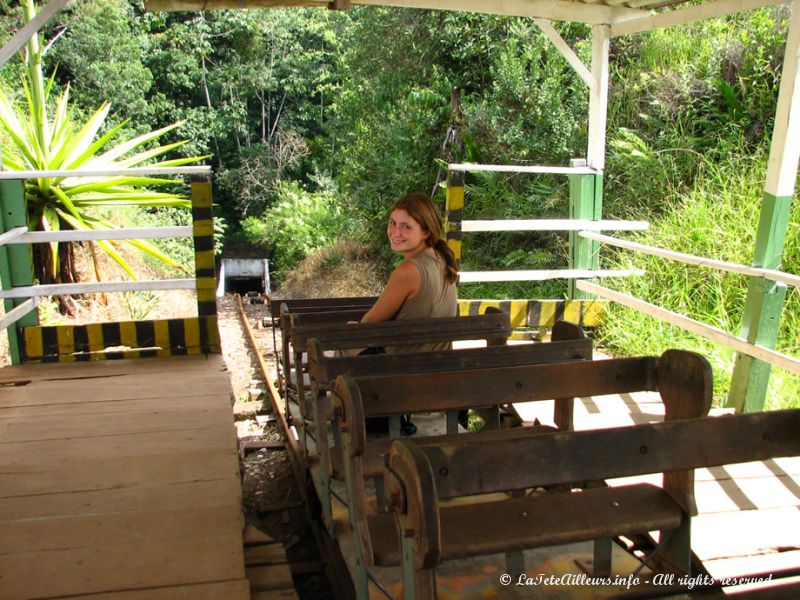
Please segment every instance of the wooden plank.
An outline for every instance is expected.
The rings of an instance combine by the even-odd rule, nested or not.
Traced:
[[[621,427],[589,431],[552,433],[547,435],[513,436],[506,439],[484,441],[478,445],[461,436],[452,436],[452,440],[437,447],[422,447],[433,469],[438,497],[445,498],[546,485],[594,480],[601,476],[607,478],[690,469],[700,466],[712,466],[774,456],[797,455],[800,451],[800,438],[795,434],[800,428],[800,410],[796,410],[667,422],[635,427]],[[520,470],[518,464],[505,460],[506,456],[526,456],[526,469]]]
[[[228,408],[226,420],[223,408],[200,408],[192,411],[167,409],[145,413],[125,412],[118,414],[100,414],[89,417],[85,415],[67,415],[41,416],[34,421],[26,420],[4,419],[0,421],[0,446],[12,442],[26,442],[50,439],[80,438],[101,435],[107,436],[164,431],[186,431],[218,426],[222,423],[229,424],[232,432],[233,428],[232,414]]]
[[[138,412],[151,414],[157,411],[165,409],[172,411],[188,413],[199,410],[208,411],[209,415],[216,415],[220,424],[233,422],[230,404],[226,395],[221,398],[219,394],[188,394],[181,396],[157,396],[155,392],[142,398],[113,398],[93,397],[91,402],[81,402],[78,397],[66,398],[67,402],[55,402],[44,404],[37,403],[6,406],[0,401],[0,421],[19,422],[36,420],[49,417],[62,417],[66,426],[72,419],[81,416],[89,420],[95,416],[115,414],[118,418],[125,418],[125,415]]]
[[[266,591],[271,590],[294,589],[294,585],[290,569],[287,563],[278,565],[269,565],[263,566],[247,567],[246,572],[246,577],[250,581],[251,591]]]
[[[123,360],[89,361],[85,362],[63,363],[29,364],[3,367],[0,371],[0,382],[17,379],[57,380],[66,379],[81,379],[91,377],[139,373],[137,374],[151,373],[155,374],[178,373],[186,374],[195,373],[199,375],[224,372],[226,367],[222,355],[211,354],[192,356],[177,356]]]
[[[13,373],[29,374],[41,380],[89,379],[97,377],[127,375],[142,375],[149,374],[184,378],[190,375],[205,379],[227,374],[225,364],[219,355],[188,355],[184,356],[176,356],[134,359],[78,361],[67,363],[37,363],[8,368],[8,372]],[[7,369],[1,369],[0,373],[5,373]],[[166,321],[159,321],[160,325]]]
[[[197,397],[199,402],[207,401],[216,403],[221,406],[229,406],[232,394],[230,384],[217,378],[185,382],[165,382],[160,386],[156,383],[137,384],[139,377],[126,375],[117,378],[88,380],[85,384],[74,380],[70,388],[66,382],[47,382],[26,386],[0,389],[0,407],[30,406],[64,404],[86,404],[89,409],[93,403],[107,401],[123,401],[131,399],[162,398],[166,402],[171,398]],[[82,389],[76,389],[80,385]]]
[[[215,537],[230,537],[228,530],[235,531],[241,556],[241,508],[235,502],[217,506],[174,508],[162,511],[157,503],[147,508],[137,511],[97,514],[90,512],[83,514],[62,516],[58,514],[48,518],[0,522],[0,556],[32,553],[77,550],[84,548],[100,549],[108,547],[136,546],[144,544],[169,545],[179,539],[199,539]],[[183,557],[172,557],[171,562],[183,560]]]
[[[225,453],[215,450],[188,450],[168,455],[155,453],[150,455],[126,457],[105,457],[75,461],[60,459],[42,463],[41,457],[9,463],[4,460],[0,467],[0,497],[24,497],[37,494],[109,489],[113,487],[126,488],[146,482],[150,483],[199,481],[208,481],[227,476],[238,476],[238,455],[235,450]]]
[[[349,321],[360,321],[361,319],[371,307],[359,307],[361,308],[331,311],[325,311],[306,313],[290,313],[289,316],[290,323],[292,327],[324,324],[331,323],[340,323],[345,324]]]
[[[253,566],[268,565],[287,564],[287,557],[283,545],[279,543],[273,543],[263,545],[245,548],[244,555],[245,565],[248,567]]]
[[[235,506],[241,504],[241,491],[238,479],[231,472],[229,477],[211,480],[151,483],[147,481],[122,488],[118,487],[102,489],[7,498],[0,498],[0,532],[8,523],[36,520],[44,522],[70,517],[79,517],[87,512],[97,516],[125,512],[146,511],[156,507],[160,510],[186,510],[218,506]]]
[[[596,488],[576,493],[546,493],[494,502],[462,503],[440,507],[442,560],[447,560],[503,552],[509,548],[529,548],[562,544],[614,536],[621,532],[669,529],[677,527],[682,520],[682,512],[676,504],[661,488],[647,485],[638,485],[625,488]],[[381,513],[369,519],[372,542],[377,564],[389,566],[400,564],[400,547],[392,514]]]
[[[504,367],[486,370],[481,376],[481,383],[477,386],[470,371],[452,371],[411,377],[407,375],[357,378],[367,416],[380,416],[393,413],[399,402],[403,403],[406,413],[440,411],[450,408],[482,406],[542,400],[572,396],[587,396],[592,394],[617,393],[638,390],[655,389],[654,370],[657,359],[650,357],[602,361],[546,364],[521,367]],[[491,395],[484,391],[491,390]]]
[[[511,332],[509,315],[502,313],[493,314],[420,319],[349,325],[343,324],[312,325],[292,328],[291,341],[294,351],[303,350],[308,339],[312,337],[319,339],[327,350],[375,345],[396,345],[415,343],[422,337],[426,341],[449,341],[457,339],[481,339],[501,337],[506,338]]]
[[[800,480],[800,457],[779,457],[762,461],[756,461],[725,466],[723,473],[719,468],[709,469],[697,469],[696,474],[696,481],[713,480],[719,480],[724,477],[737,479],[762,478],[772,475],[780,477],[787,476],[795,480]]]
[[[614,37],[673,26],[694,21],[721,17],[739,12],[751,10],[776,4],[777,0],[717,0],[674,10],[653,14],[649,12],[636,19],[620,20],[611,26],[611,36]]]
[[[310,374],[318,383],[328,384],[337,376],[343,374],[362,376],[368,376],[453,370],[471,368],[486,368],[548,362],[560,362],[578,359],[592,359],[592,340],[588,338],[574,340],[549,342],[542,344],[524,344],[512,346],[498,346],[486,348],[393,355],[382,355],[351,357],[326,357],[321,345],[310,340],[308,345]]]
[[[326,311],[341,308],[355,308],[365,306],[372,306],[378,298],[377,296],[360,296],[358,297],[337,297],[315,298],[298,298],[288,299],[270,298],[270,309],[272,317],[276,318],[280,316],[281,306],[286,305],[290,313],[303,312]]]
[[[69,596],[69,600],[218,600],[222,599],[229,600],[252,600],[249,590],[249,583],[245,578],[240,580],[164,587],[155,589],[117,590],[113,592],[73,596]]]
[[[251,600],[295,600],[299,597],[294,589],[283,589],[281,590],[275,590],[255,592],[250,596]]]
[[[89,459],[96,460],[143,456],[154,456],[184,453],[190,451],[205,452],[222,450],[238,455],[235,435],[232,426],[227,423],[222,425],[202,428],[192,431],[178,431],[146,432],[122,435],[101,435],[80,439],[72,439],[25,441],[0,445],[0,458],[4,468],[17,467],[34,467],[42,464],[42,456],[48,456],[48,463],[55,464]]]
[[[800,510],[800,478],[794,478],[787,476],[771,476],[755,478],[745,478],[695,481],[698,511],[703,514],[732,512],[789,507],[796,507]],[[716,468],[721,471],[728,470],[728,466]],[[800,536],[797,543],[800,544]]]
[[[144,518],[135,525],[141,529],[128,531],[128,539],[117,544],[75,545],[74,537],[66,536],[66,547],[50,547],[46,550],[0,555],[0,573],[15,573],[14,577],[4,582],[3,593],[6,598],[21,598],[65,596],[114,590],[169,586],[244,578],[240,527],[240,507],[225,514],[223,510],[202,513],[193,511],[188,517],[166,513],[160,519]],[[215,519],[221,526],[214,536],[198,535],[206,519]],[[72,533],[81,533],[78,525]]]
[[[265,544],[271,544],[276,543],[276,540],[251,524],[248,523],[243,534],[243,541],[246,546]]]
[[[734,514],[728,513],[705,514],[692,518],[692,548],[703,561],[777,551],[782,548],[795,549],[799,546],[797,533],[800,529],[800,510],[796,507],[741,511]]]
[[[761,573],[774,572],[785,569],[796,568],[800,563],[800,549],[796,550],[788,550],[774,551],[737,557],[729,557],[722,559],[704,561],[704,565],[712,576],[717,578],[741,576],[751,573]]]

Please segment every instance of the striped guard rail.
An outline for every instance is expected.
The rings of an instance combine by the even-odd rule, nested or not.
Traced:
[[[132,321],[69,325],[26,327],[21,329],[21,357],[23,363],[50,362],[68,362],[113,359],[156,357],[179,355],[195,355],[221,352],[216,314],[208,316],[145,321]]]
[[[595,299],[575,300],[528,300],[524,299],[502,300],[484,300],[458,299],[460,316],[481,314],[489,307],[494,307],[510,314],[511,325],[515,328],[551,328],[557,320],[565,320],[584,327],[596,327],[600,325],[604,314],[608,305],[608,301]]]

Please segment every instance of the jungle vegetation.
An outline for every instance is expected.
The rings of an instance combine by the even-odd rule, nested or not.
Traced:
[[[76,118],[88,117],[105,101],[112,103],[101,133],[128,121],[125,131],[131,138],[179,122],[164,139],[190,140],[174,152],[186,157],[210,154],[219,215],[228,225],[225,244],[264,247],[279,278],[310,253],[345,237],[363,241],[387,264],[383,234],[386,207],[398,196],[413,189],[443,197],[444,164],[457,161],[559,165],[585,155],[588,96],[582,83],[531,20],[445,12],[367,7],[340,12],[312,9],[145,13],[142,0],[86,0],[70,3],[43,31],[45,40],[55,40],[44,57],[45,73],[55,70],[55,87],[69,90]],[[641,219],[651,222],[650,232],[625,237],[704,256],[750,264],[786,36],[787,6],[778,6],[613,40],[604,211],[606,218]],[[603,267],[645,268],[644,277],[606,281],[612,287],[738,334],[747,282],[742,278],[609,249],[602,252]],[[564,177],[476,174],[467,178],[466,218],[565,217],[568,194]],[[615,353],[659,353],[669,347],[696,348],[712,360],[720,398],[726,393],[733,353],[632,311],[615,306],[597,337]],[[565,268],[566,237],[556,232],[470,236],[464,245],[464,269]],[[560,298],[567,286],[559,281],[537,284],[462,285],[461,297]],[[790,291],[778,349],[796,355],[800,334],[797,290]],[[772,403],[798,406],[797,379],[776,369],[772,382]],[[559,22],[558,31],[588,64],[591,46],[588,26]],[[0,0],[0,44],[19,28],[22,17],[18,2]],[[786,243],[784,270],[798,273],[800,253],[796,208]],[[0,71],[0,85],[8,95],[20,94],[21,65],[17,61]]]

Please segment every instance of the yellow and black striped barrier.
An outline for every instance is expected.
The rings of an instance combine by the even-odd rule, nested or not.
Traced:
[[[112,359],[157,357],[179,355],[194,355],[221,352],[216,314],[211,316],[142,321],[132,321],[69,325],[27,327],[22,329],[21,344],[21,362],[70,362]]]
[[[459,299],[459,312],[461,316],[483,314],[488,307],[497,308],[509,314],[513,328],[551,328],[557,320],[565,320],[587,328],[599,326],[608,304],[605,300],[592,299],[578,300],[526,300],[522,299],[504,300],[481,300]]]

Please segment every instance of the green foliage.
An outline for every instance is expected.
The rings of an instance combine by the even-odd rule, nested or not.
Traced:
[[[249,217],[242,222],[244,234],[251,243],[268,246],[271,250],[271,268],[278,279],[313,251],[332,245],[337,241],[356,232],[356,221],[346,211],[332,191],[321,191],[313,193],[304,190],[294,183],[281,185],[278,191],[277,201],[258,218]]]
[[[127,314],[129,319],[137,321],[148,319],[151,313],[157,306],[159,302],[156,294],[151,291],[141,291],[139,292],[129,292],[123,294],[123,300]]]
[[[650,245],[742,264],[751,264],[766,166],[768,135],[777,97],[777,82],[785,40],[786,9],[769,7],[723,19],[705,21],[615,41],[613,89],[611,96],[605,206],[606,217],[645,219],[651,222],[650,232],[625,236]],[[624,251],[603,250],[604,268],[645,268],[646,276],[609,282],[609,286],[734,334],[739,334],[747,286],[747,278]],[[694,349],[710,358],[715,373],[715,395],[719,401],[727,395],[734,355],[730,350],[631,310],[614,305],[600,333],[602,341],[614,351],[626,354],[658,354],[670,346]],[[796,292],[790,292],[784,312],[778,348],[795,355],[800,341]],[[772,405],[785,404],[799,392],[797,378],[775,370],[770,395]],[[796,273],[800,262],[796,228],[789,227],[782,270]],[[796,206],[791,222],[800,217]]]
[[[128,115],[136,118],[129,128],[139,133],[145,133],[157,123],[157,117],[153,111],[158,107],[148,102],[153,83],[153,75],[140,60],[148,46],[148,39],[139,30],[133,5],[124,0],[89,0],[75,4],[70,16],[69,25],[51,50],[48,63],[59,67],[58,80],[63,83],[70,82],[76,97],[76,105],[80,111],[92,111],[97,98],[113,98],[116,115]],[[111,122],[116,123],[118,118],[114,115],[109,115]]]
[[[109,111],[109,105],[104,103],[83,123],[76,122],[69,101],[69,85],[53,104],[49,99],[54,86],[54,78],[45,83],[41,65],[42,51],[37,35],[28,42],[26,68],[22,82],[26,106],[20,110],[0,91],[0,126],[12,143],[4,147],[4,167],[9,170],[55,170],[128,168],[144,164],[174,166],[196,161],[198,157],[151,162],[182,144],[176,143],[147,148],[150,144],[176,127],[172,125],[150,132],[109,148],[111,140],[124,127],[125,122],[97,137]],[[73,177],[41,178],[26,181],[27,221],[30,230],[56,231],[64,229],[110,229],[113,225],[98,215],[98,209],[126,206],[189,206],[189,201],[179,195],[148,191],[144,186],[158,184],[173,184],[171,180],[137,176]],[[76,279],[72,257],[73,247],[69,244],[53,243],[36,247],[35,273],[41,282],[68,282]],[[137,276],[112,243],[101,240],[96,244],[132,278]],[[129,239],[128,244],[174,267],[178,264],[146,241]],[[23,3],[26,22],[35,16],[32,0]]]

